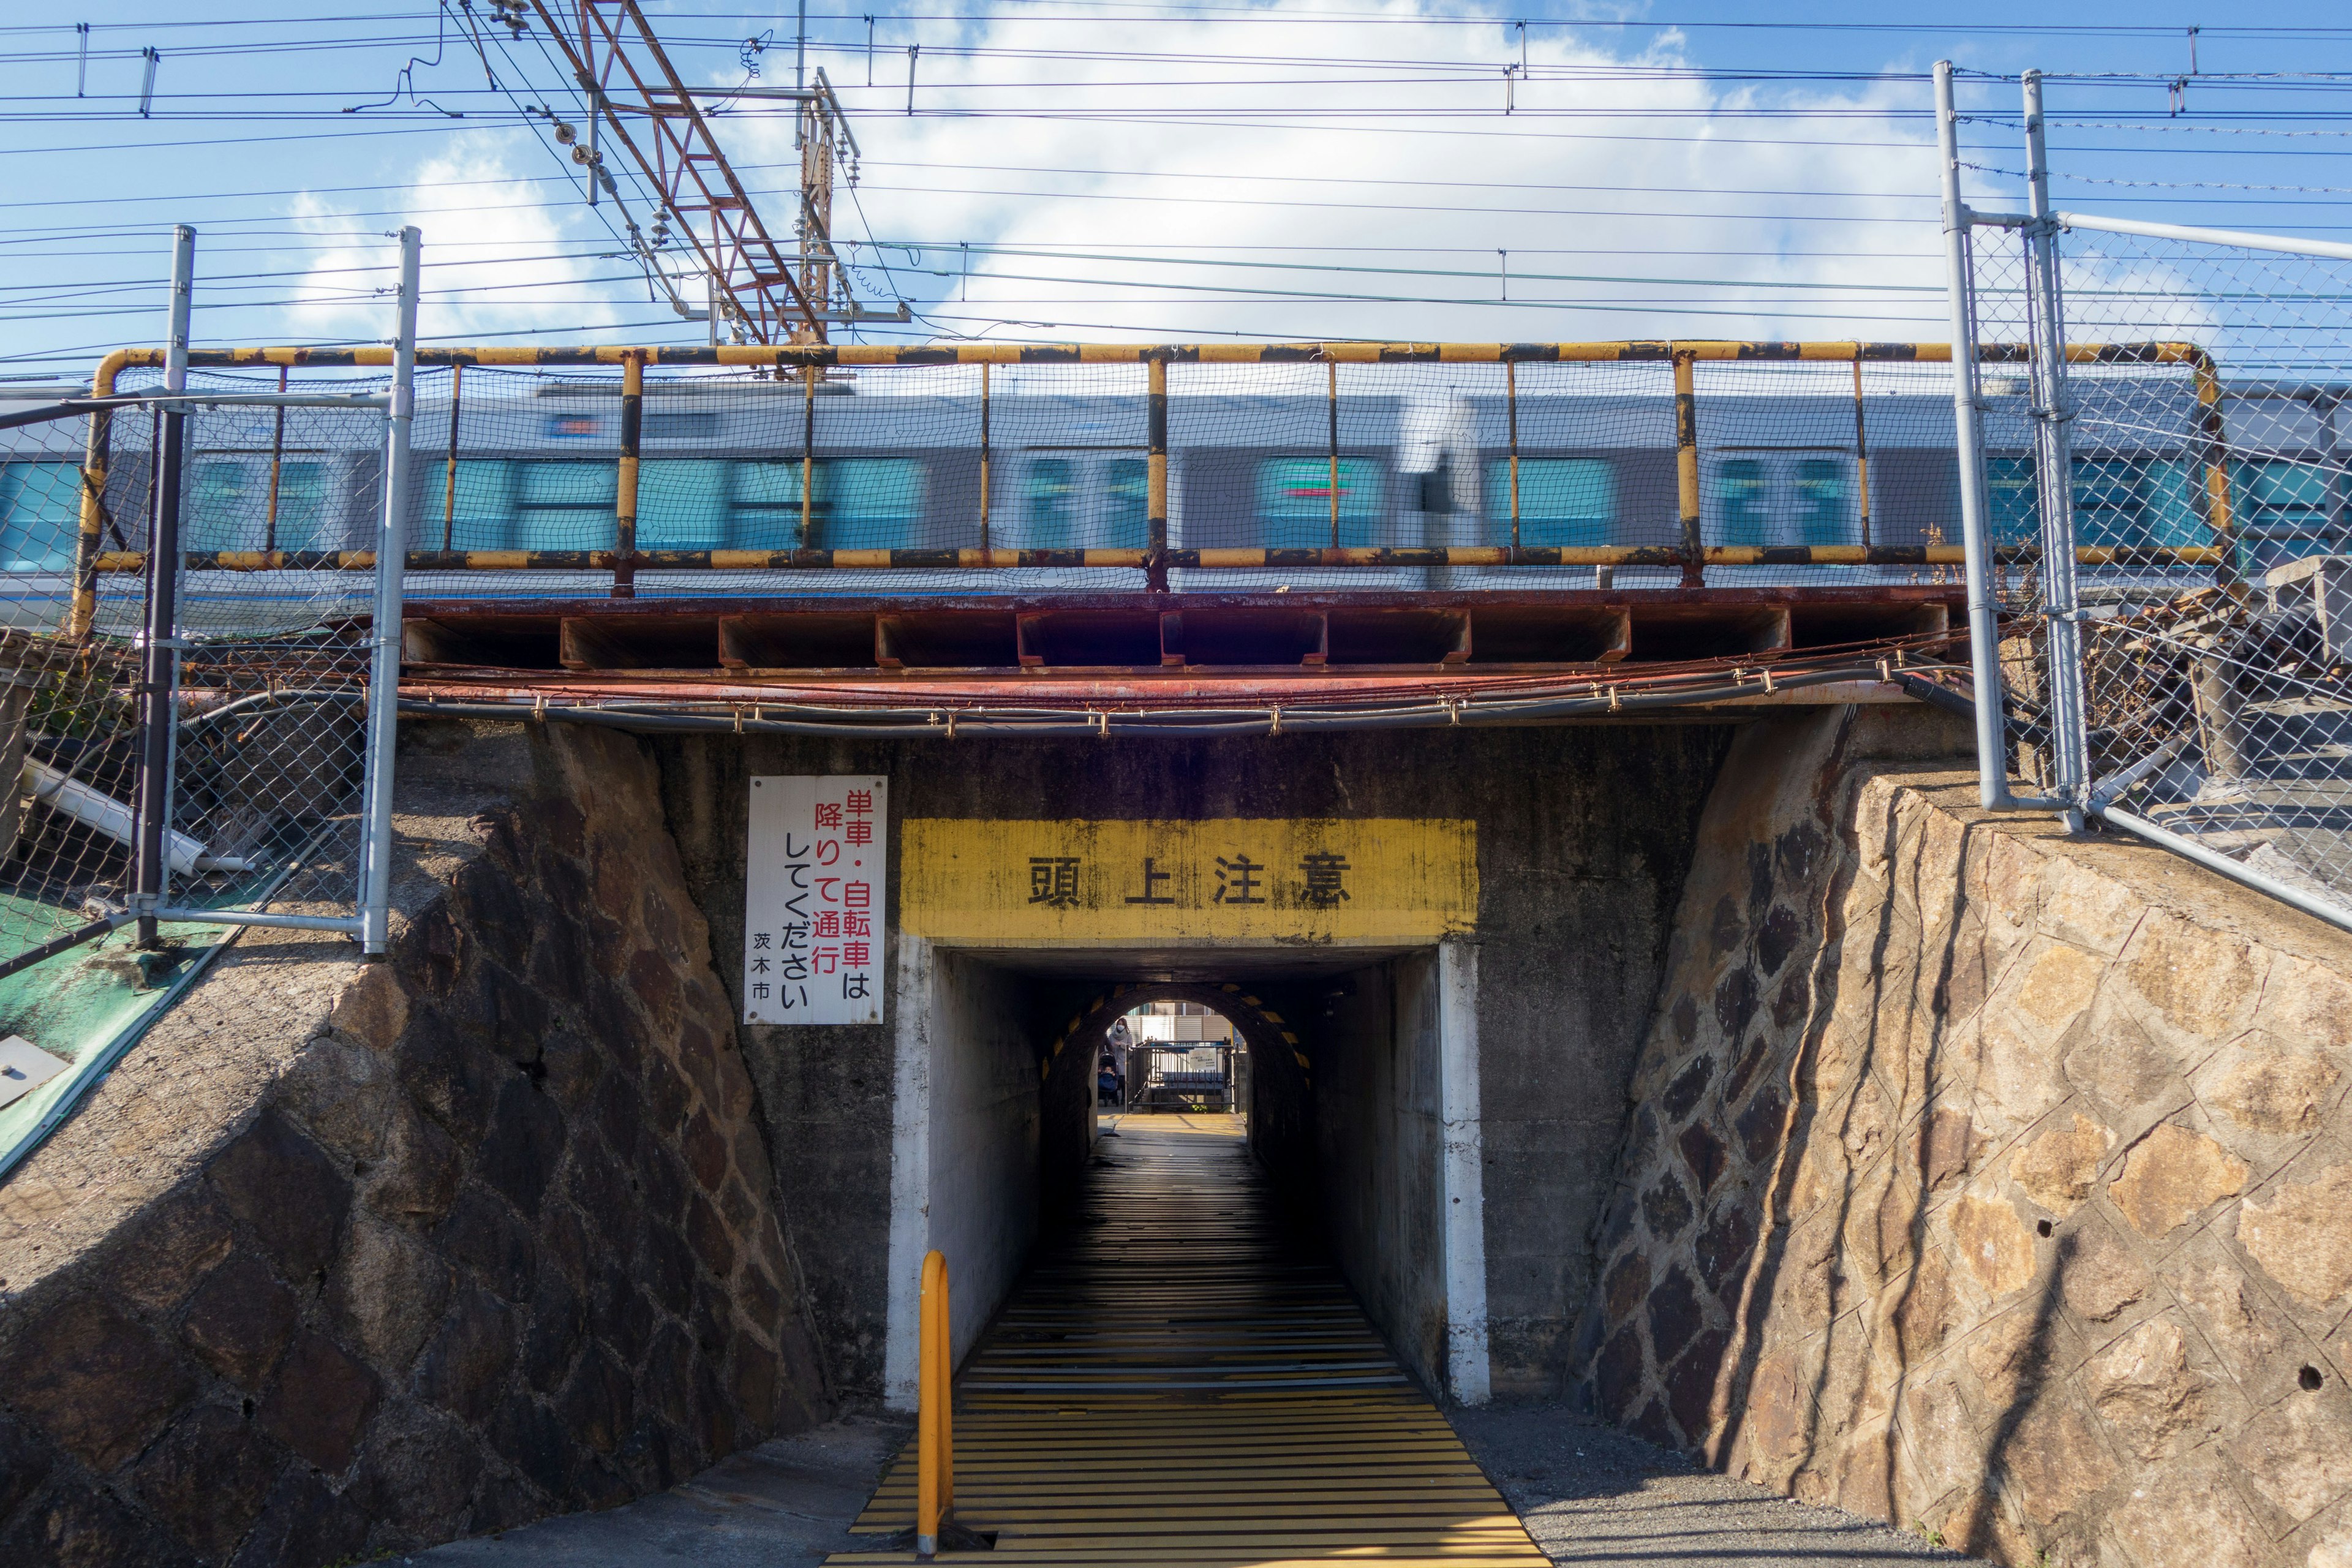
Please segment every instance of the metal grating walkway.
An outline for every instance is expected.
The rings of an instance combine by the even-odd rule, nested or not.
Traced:
[[[1434,1406],[1405,1377],[1333,1269],[1289,1246],[1263,1175],[1245,1152],[1237,1117],[1127,1117],[1117,1139],[1104,1141],[1078,1223],[1045,1250],[957,1381],[956,1521],[999,1539],[974,1564],[1270,1565],[1339,1562],[1477,1568],[1545,1568],[1546,1560]],[[912,1525],[915,1478],[910,1445],[853,1529],[886,1535]],[[913,1561],[912,1553],[851,1552],[827,1559],[836,1568]]]

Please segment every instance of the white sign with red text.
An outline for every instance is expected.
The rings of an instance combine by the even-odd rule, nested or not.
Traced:
[[[869,776],[769,776],[752,777],[750,791],[743,996],[745,1023],[793,1025],[878,1024],[882,1019],[882,931],[887,879],[887,814],[886,780]]]

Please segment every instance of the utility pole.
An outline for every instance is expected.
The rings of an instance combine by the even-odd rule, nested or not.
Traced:
[[[871,310],[852,300],[830,235],[834,169],[845,149],[854,184],[858,147],[822,66],[796,87],[690,88],[674,67],[635,0],[530,0],[539,18],[586,91],[614,146],[635,164],[656,195],[661,216],[679,227],[711,289],[714,335],[721,317],[737,340],[763,344],[824,342],[828,322],[910,319],[903,304],[893,311]],[[803,169],[792,248],[771,233],[715,137],[702,104],[736,104],[748,100],[793,102]]]

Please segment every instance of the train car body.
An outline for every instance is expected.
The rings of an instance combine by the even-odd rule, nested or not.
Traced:
[[[886,374],[806,383],[705,378],[650,383],[642,424],[637,539],[640,551],[1141,548],[1149,542],[1147,410],[1139,370],[1110,390],[1054,391],[1007,374],[985,400],[972,374],[921,391]],[[1169,540],[1173,548],[1466,545],[1678,547],[1682,537],[1672,397],[1522,381],[1509,398],[1491,374],[1457,387],[1423,377],[1403,391],[1318,393],[1309,366],[1261,390],[1177,391],[1169,397]],[[1696,399],[1702,541],[1710,545],[1919,545],[1958,542],[1958,480],[1949,397],[1928,391],[1871,394],[1860,403],[1833,378],[1813,372],[1750,375]],[[614,548],[621,413],[617,381],[505,379],[463,395],[453,444],[447,397],[420,398],[407,535],[411,550],[586,552]],[[182,537],[189,551],[346,551],[373,549],[383,474],[382,420],[342,411],[202,408],[193,416]],[[2079,543],[2134,551],[2211,543],[2210,441],[2187,379],[2076,377],[2075,506]],[[2227,462],[2242,571],[2347,546],[2345,464],[2352,447],[2335,388],[2250,388],[2263,446],[2231,445]],[[37,624],[65,594],[80,511],[80,421],[0,432],[0,562],[14,625]],[[643,572],[639,595],[971,592],[1016,581],[968,572]],[[222,628],[364,606],[361,573],[200,574],[188,584],[192,605],[217,605]],[[1986,388],[1992,532],[2005,544],[2039,538],[2030,429],[2021,377],[1990,375]],[[1567,586],[1559,568],[1178,573],[1178,587]],[[142,551],[152,495],[152,415],[116,415],[105,491],[105,550]],[[413,574],[411,592],[434,596],[595,595],[609,574],[572,571]],[[1915,568],[1709,568],[1710,584],[1873,582]],[[1132,572],[1051,568],[1018,578],[1021,592],[1133,586]],[[1621,587],[1675,581],[1672,567],[1622,572]]]

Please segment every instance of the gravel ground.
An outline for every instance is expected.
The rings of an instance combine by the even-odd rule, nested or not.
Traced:
[[[898,1420],[849,1415],[795,1436],[772,1441],[722,1461],[685,1484],[605,1512],[564,1515],[497,1535],[468,1539],[390,1561],[446,1568],[644,1568],[648,1563],[691,1561],[700,1568],[813,1568],[829,1552],[862,1544],[846,1531],[871,1494],[887,1459],[907,1440],[911,1425]]]
[[[1553,1563],[1593,1568],[1639,1564],[1643,1568],[1868,1568],[1888,1565],[1974,1561],[1930,1544],[1922,1538],[1832,1509],[1810,1506],[1727,1476],[1702,1470],[1681,1457],[1554,1404],[1513,1402],[1448,1412],[1456,1429]]]

